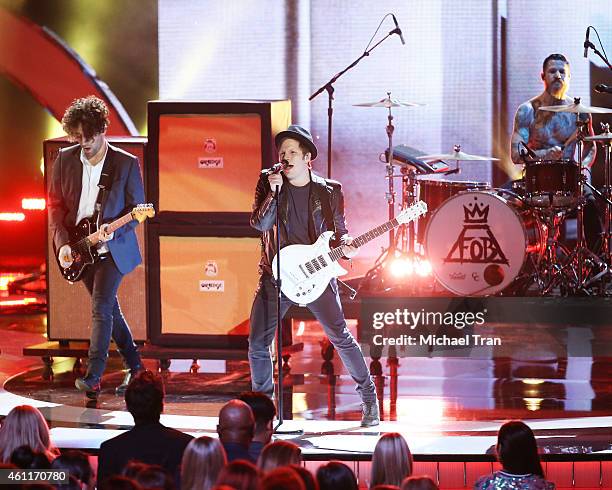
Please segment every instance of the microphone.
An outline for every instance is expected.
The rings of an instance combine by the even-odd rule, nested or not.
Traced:
[[[594,88],[596,92],[601,93],[603,93],[612,94],[612,86],[610,86],[603,84],[597,84]]]
[[[399,26],[398,22],[394,14],[391,14],[395,25],[395,29],[390,33],[394,33],[399,35],[402,45],[404,45],[406,44],[401,30]]]
[[[588,50],[591,45],[591,44],[589,41],[589,33],[591,26],[589,26],[586,31],[586,35],[584,43],[584,58],[587,58],[588,54]]]
[[[268,176],[273,174],[277,174],[284,170],[288,165],[288,161],[284,159],[282,161],[275,164],[271,167],[267,169],[262,170],[261,174]]]

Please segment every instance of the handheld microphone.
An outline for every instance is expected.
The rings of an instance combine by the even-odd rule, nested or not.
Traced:
[[[288,161],[284,159],[284,160],[275,164],[271,167],[267,169],[262,170],[262,174],[268,176],[273,174],[277,174],[284,170],[288,165]]]
[[[591,27],[589,26],[586,31],[586,35],[584,43],[584,58],[587,58],[588,54],[588,50],[591,45],[591,44],[589,41],[589,32]]]
[[[595,91],[599,93],[603,93],[612,94],[612,86],[610,86],[603,84],[597,84],[594,88]]]
[[[395,25],[395,29],[392,31],[391,32],[399,35],[402,45],[404,45],[406,44],[401,30],[399,26],[398,22],[394,14],[391,14]]]

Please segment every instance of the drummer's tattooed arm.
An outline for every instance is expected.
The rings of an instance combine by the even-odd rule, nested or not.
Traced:
[[[590,167],[594,164],[596,155],[597,148],[595,142],[583,142],[582,161],[583,167]],[[592,122],[592,118],[590,114],[588,114],[588,123],[587,130],[588,136],[593,136],[594,132]]]
[[[534,111],[530,102],[527,102],[520,105],[516,113],[514,123],[514,127],[511,142],[511,155],[512,161],[516,164],[523,164],[520,154],[520,150],[522,147],[521,143],[528,144],[530,133],[530,127],[534,120]]]

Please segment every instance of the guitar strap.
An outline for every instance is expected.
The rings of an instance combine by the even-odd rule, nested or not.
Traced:
[[[114,152],[109,146],[106,158],[102,169],[98,186],[100,190],[97,197],[94,210],[94,215],[91,219],[97,224],[98,230],[101,224],[99,220],[103,215],[104,206],[108,197],[108,194],[112,186],[114,172],[115,168],[114,161]]]

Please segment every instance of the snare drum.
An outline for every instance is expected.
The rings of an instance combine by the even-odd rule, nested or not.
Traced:
[[[447,199],[431,216],[425,235],[426,252],[436,279],[450,292],[463,296],[486,296],[496,294],[510,285],[523,269],[527,257],[531,256],[537,261],[544,255],[546,244],[546,229],[535,213],[519,199],[504,198],[492,191],[465,191]]]
[[[428,213],[420,217],[418,224],[417,242],[424,245],[425,231],[431,215],[446,199],[463,191],[470,190],[486,190],[490,189],[490,184],[485,182],[465,181],[442,180],[442,178],[436,178],[429,176],[416,177],[419,188],[419,199],[426,202]]]
[[[541,160],[525,165],[525,199],[531,205],[538,208],[556,207],[560,208],[569,207],[575,204],[579,197],[579,180],[580,174],[578,164],[571,160]]]

